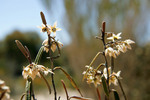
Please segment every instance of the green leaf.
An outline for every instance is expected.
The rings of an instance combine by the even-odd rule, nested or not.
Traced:
[[[118,93],[116,90],[113,90],[115,100],[120,100]]]
[[[39,50],[34,62],[35,64],[39,64],[38,63],[42,55],[44,48],[44,46],[42,46]]]
[[[108,95],[109,97],[109,91],[107,85],[106,80],[104,76],[101,77],[104,90],[104,91],[107,97]]]

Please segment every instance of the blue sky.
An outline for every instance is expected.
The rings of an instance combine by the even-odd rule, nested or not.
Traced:
[[[64,13],[64,9],[62,9],[60,10],[60,6],[62,8],[62,2],[56,2],[57,5],[55,6],[58,6],[57,9],[55,9],[58,13],[54,13],[53,16],[49,17],[49,15],[46,10],[41,1],[37,0],[2,0],[0,4],[0,14],[1,12],[0,21],[0,40],[2,40],[9,34],[15,30],[18,30],[22,32],[33,31],[35,31],[39,33],[43,39],[46,38],[46,33],[44,36],[43,33],[40,33],[40,29],[37,28],[37,26],[40,26],[42,22],[41,19],[40,15],[40,11],[43,11],[46,17],[47,21],[47,23],[51,25],[57,20],[58,24],[58,27],[63,28],[63,23],[61,23],[61,18],[60,18],[63,13]],[[63,41],[67,43],[69,41],[69,37],[66,31],[62,29],[62,32],[58,32],[58,38]],[[58,12],[62,12],[60,13]]]
[[[52,6],[52,7],[54,10],[49,11],[52,13],[49,13],[41,2],[41,0],[4,0],[0,2],[0,41],[2,40],[9,34],[16,30],[18,30],[22,32],[35,31],[44,39],[46,38],[46,34],[40,33],[40,29],[36,27],[39,26],[40,26],[42,22],[41,19],[40,15],[40,11],[43,11],[46,17],[47,21],[48,24],[51,25],[56,21],[58,22],[58,27],[62,28],[62,30],[61,32],[57,32],[57,36],[59,40],[65,44],[67,44],[71,41],[69,37],[69,35],[63,26],[65,26],[66,22],[65,24],[63,20],[62,22],[62,17],[65,13],[65,9],[63,4],[63,0],[56,0]],[[140,35],[136,37],[140,38],[137,40],[141,40],[141,44],[149,42],[150,40],[149,35],[150,37],[150,22],[149,17],[150,15],[148,7],[145,4],[147,3],[143,2],[142,3],[141,10],[142,10],[140,15],[137,19],[137,22],[142,21],[140,22],[144,24],[142,26],[135,23],[136,30],[135,34],[140,34]],[[140,39],[142,35],[143,37],[143,32],[142,28],[143,29],[146,31],[147,35],[144,35],[144,39]],[[93,20],[92,21],[93,23]]]

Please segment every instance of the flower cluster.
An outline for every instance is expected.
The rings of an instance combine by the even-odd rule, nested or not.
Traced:
[[[83,72],[84,78],[85,79],[86,79],[88,84],[93,83],[94,83],[94,84],[96,88],[98,84],[99,86],[102,82],[102,79],[101,81],[102,76],[104,76],[106,80],[108,78],[107,75],[107,69],[105,68],[104,67],[103,72],[99,70],[95,69],[94,68],[87,65],[85,66],[87,69],[87,70]],[[109,80],[109,85],[111,85],[111,83],[115,85],[118,85],[118,79],[122,79],[120,76],[121,71],[119,71],[116,73],[111,71],[111,67],[108,68]]]
[[[26,79],[29,77],[33,78],[32,79],[33,81],[36,76],[37,76],[41,77],[40,72],[43,72],[45,76],[46,75],[49,73],[53,73],[52,74],[54,73],[51,71],[52,70],[45,67],[42,65],[38,65],[34,63],[33,63],[31,64],[30,64],[27,66],[23,68],[23,70],[22,74],[25,80]]]
[[[105,53],[106,57],[108,55],[111,57],[117,58],[115,57],[118,56],[120,53],[121,52],[125,53],[127,50],[127,49],[131,49],[130,43],[131,44],[135,43],[135,42],[129,39],[128,39],[124,41],[119,40],[121,39],[120,35],[122,34],[120,33],[119,32],[116,36],[114,33],[106,33],[108,38],[107,39],[112,41],[109,41],[106,45]]]
[[[58,47],[60,48],[64,45],[60,42],[58,41],[54,42],[56,41],[52,41],[51,49],[54,53],[55,51],[58,43]],[[44,47],[44,52],[45,50],[48,54],[49,48],[48,43],[48,39],[44,40],[42,44]],[[56,45],[56,43],[57,43],[57,44]]]
[[[53,31],[54,35],[55,38],[56,34],[56,31],[60,31],[62,29],[58,28],[57,27],[57,21],[56,21],[53,26],[49,25],[47,25],[41,24],[43,25],[38,27],[41,28],[41,32],[48,32],[46,33],[51,34]]]
[[[10,97],[9,92],[10,94],[10,90],[8,86],[6,86],[4,81],[0,79],[0,96],[1,100],[11,100]]]
[[[119,71],[116,73],[111,71],[111,67],[108,68],[109,80],[109,84],[110,86],[112,82],[114,85],[118,85],[118,80],[119,79],[122,79],[120,76],[121,71]],[[107,69],[105,67],[103,70],[103,74],[105,78],[106,80],[107,78]],[[117,78],[118,78],[118,79],[117,79]]]
[[[53,26],[49,25],[46,25],[42,24],[42,27],[38,27],[41,28],[42,33],[43,32],[47,32],[49,36],[52,32],[54,35],[51,41],[51,49],[54,53],[57,47],[57,44],[60,49],[63,45],[60,41],[56,41],[55,39],[56,33],[56,31],[60,31],[61,29],[57,27],[57,22],[55,22]],[[42,44],[44,47],[44,52],[45,50],[48,54],[49,48],[49,44],[48,46],[49,42],[48,44],[48,39],[45,39]]]
[[[97,87],[97,85],[101,83],[101,78],[102,72],[93,68],[93,67],[87,65],[85,66],[87,69],[88,70],[83,72],[84,78],[85,79],[86,78],[87,79],[87,83],[90,84],[90,83],[94,83],[95,87]]]

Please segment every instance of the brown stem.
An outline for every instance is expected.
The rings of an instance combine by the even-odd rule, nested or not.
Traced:
[[[2,100],[6,92],[3,92],[0,97],[0,100]]]
[[[105,61],[105,65],[107,70],[107,81],[106,81],[108,85],[108,91],[109,89],[109,78],[108,65],[107,59],[105,53],[106,48],[105,37],[105,22],[103,22],[102,25],[102,30],[101,28],[102,35],[101,36],[102,38],[101,39],[103,43],[104,47],[104,52],[103,53]],[[107,100],[109,100],[109,97],[106,98],[106,95],[105,98]]]
[[[21,97],[20,100],[24,100],[23,99],[26,94],[25,92]],[[1,100],[1,99],[0,98],[0,100]]]
[[[98,100],[101,100],[100,92],[99,91],[98,86],[96,89],[98,97]]]
[[[51,88],[48,82],[45,78],[41,71],[39,71],[39,72],[41,76],[45,82],[48,88],[49,92],[50,95],[51,93]]]
[[[49,33],[48,37],[48,41],[49,49],[49,54],[51,66],[52,72],[54,72],[53,58],[51,58],[52,54],[51,56],[51,44],[52,46],[51,42],[51,38]],[[57,94],[55,85],[54,80],[54,76],[55,75],[51,74],[52,82],[54,93],[54,97],[55,95],[54,100],[57,100]]]
[[[61,80],[62,83],[65,91],[67,100],[69,100],[69,96],[64,82],[65,81]]]

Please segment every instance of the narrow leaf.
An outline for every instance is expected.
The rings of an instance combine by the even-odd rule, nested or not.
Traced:
[[[41,18],[44,25],[48,24],[47,23],[43,12],[40,12]]]
[[[67,90],[65,84],[63,80],[61,80],[62,83],[66,94],[67,100],[69,100],[69,98]]]
[[[107,95],[105,96],[109,96],[109,91],[107,85],[106,80],[104,76],[102,76],[102,82],[105,94]]]
[[[77,88],[77,90],[80,94],[83,98],[83,96],[82,93],[81,93],[79,88],[77,86],[75,82],[72,78],[63,68],[59,67],[55,67],[54,70],[58,69],[62,71],[70,81],[72,85],[76,90]]]
[[[26,45],[25,48],[28,54],[27,58],[30,64],[32,63],[31,58],[30,52],[28,48],[27,47]]]
[[[27,59],[29,55],[27,51],[19,40],[15,40],[15,41],[17,45],[17,46],[24,55]]]
[[[73,96],[69,98],[69,100],[73,98],[75,99],[82,100],[91,100],[93,99],[81,97],[77,96]]]
[[[115,100],[120,100],[118,93],[116,90],[112,89],[112,92],[113,90]]]
[[[39,71],[39,72],[41,76],[45,82],[48,88],[49,92],[50,95],[51,93],[51,88],[48,82],[45,78],[41,71]]]

